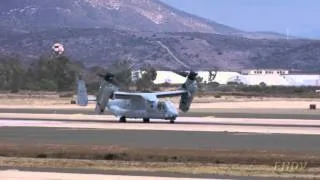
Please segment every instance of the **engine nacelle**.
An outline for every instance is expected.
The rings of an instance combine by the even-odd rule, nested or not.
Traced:
[[[96,102],[100,109],[100,112],[103,112],[106,106],[108,105],[109,99],[113,98],[113,96],[114,92],[118,89],[115,86],[109,83],[103,82],[101,85],[97,94],[97,102]]]
[[[182,89],[187,90],[185,91],[187,92],[182,95],[181,96],[179,107],[180,110],[184,112],[188,112],[190,108],[191,104],[196,93],[198,88],[197,85],[196,79],[197,73],[193,72],[190,72],[186,81],[182,86]]]

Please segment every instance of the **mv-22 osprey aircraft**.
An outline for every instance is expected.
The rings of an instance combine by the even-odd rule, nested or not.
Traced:
[[[100,85],[95,101],[96,105],[95,111],[99,114],[104,113],[106,107],[114,116],[118,117],[120,122],[126,122],[126,118],[142,119],[144,123],[150,122],[150,119],[160,119],[169,120],[171,124],[175,121],[178,115],[178,111],[170,101],[162,101],[157,98],[164,98],[168,97],[181,96],[179,108],[182,112],[188,112],[191,104],[193,100],[195,94],[197,90],[197,86],[196,79],[197,73],[191,71],[187,76],[185,83],[181,87],[181,88],[175,91],[159,92],[150,92],[146,93],[142,92],[121,92],[117,86],[113,83],[114,75],[109,73],[103,76],[103,80]],[[85,82],[79,78],[78,82],[77,97],[77,104],[81,106],[88,106],[88,97]]]

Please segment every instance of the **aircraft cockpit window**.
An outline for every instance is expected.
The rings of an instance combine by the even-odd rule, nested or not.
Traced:
[[[152,101],[147,101],[149,107],[154,108],[154,103],[156,102]]]
[[[157,106],[158,109],[160,110],[164,110],[165,108],[165,103],[163,102],[159,102]]]

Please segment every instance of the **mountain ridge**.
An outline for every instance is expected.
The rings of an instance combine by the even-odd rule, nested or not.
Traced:
[[[217,67],[221,69],[237,70],[246,68],[265,67],[275,68],[280,67],[306,70],[311,69],[320,71],[320,48],[317,41],[287,37],[275,33],[261,32],[246,32],[182,12],[156,0],[28,0],[3,0],[0,9],[0,54],[12,54],[20,56],[24,60],[28,61],[45,54],[50,54],[52,45],[57,42],[64,44],[65,48],[65,53],[73,59],[84,62],[88,66],[107,66],[118,59],[129,58],[138,67],[148,63],[158,68],[169,69],[181,69],[187,66],[199,69],[205,69]]]
[[[134,32],[109,29],[68,29],[64,28],[47,31],[28,33],[17,33],[11,36],[1,37],[0,44],[4,44],[0,49],[0,53],[15,54],[27,60],[31,60],[40,55],[50,54],[51,47],[56,41],[65,45],[65,54],[72,59],[83,62],[87,67],[98,66],[108,66],[120,59],[130,59],[137,69],[145,64],[150,64],[159,69],[186,69],[186,66],[195,69],[203,69],[218,68],[222,70],[234,70],[238,71],[242,69],[259,67],[295,69],[308,70],[320,70],[320,56],[318,56],[320,50],[319,41],[301,40],[259,40],[233,36],[205,33],[153,33],[142,36],[138,33]],[[312,51],[299,51],[299,49],[308,49],[312,47]],[[170,54],[166,48],[170,49]]]
[[[0,28],[15,29],[18,31],[58,28],[66,27],[81,28],[114,28],[135,31],[174,32],[199,32],[241,36],[251,38],[285,38],[281,34],[269,36],[271,35],[256,34],[253,32],[247,32],[231,27],[200,17],[191,14],[174,8],[158,0],[57,0],[53,1],[49,0],[3,0],[0,10],[0,17],[3,21],[0,22]]]

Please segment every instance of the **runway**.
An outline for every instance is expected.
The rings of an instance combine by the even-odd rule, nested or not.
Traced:
[[[315,120],[275,119],[254,119],[232,118],[215,118],[209,117],[205,118],[185,117],[180,117],[175,124],[170,124],[166,121],[162,120],[152,120],[152,123],[144,124],[139,120],[129,119],[127,123],[120,123],[111,116],[106,115],[102,116],[96,115],[72,115],[24,114],[2,113],[0,116],[0,142],[21,144],[25,143],[89,145],[116,145],[124,147],[147,148],[202,149],[220,149],[243,150],[260,150],[301,151],[320,152],[319,138],[320,130],[320,121]]]
[[[16,127],[8,127],[6,128],[0,128],[0,142],[3,143],[27,145],[30,144],[50,144],[67,145],[110,146],[115,146],[133,148],[161,148],[184,149],[224,149],[241,151],[244,150],[258,150],[281,151],[320,152],[319,136],[313,135],[269,134],[232,133],[206,132],[195,132],[163,131],[157,131],[147,130],[143,131],[129,130],[107,130],[56,128]]]
[[[106,115],[75,114],[67,113],[62,114],[38,111],[34,114],[17,111],[20,113],[6,112],[0,113],[0,142],[9,145],[60,145],[101,146],[110,147],[108,146],[142,149],[183,149],[216,150],[274,152],[280,152],[309,154],[316,154],[320,152],[319,136],[320,134],[320,120],[313,120],[282,118],[277,119],[273,118],[219,118],[214,116],[204,117],[179,117],[174,124],[169,124],[169,122],[164,120],[151,120],[151,123],[142,123],[142,120],[128,119],[128,123],[119,123],[114,116]],[[125,179],[123,180],[138,179],[137,176],[127,176],[83,174],[59,173],[16,172],[8,171],[0,171],[0,179],[21,179],[21,177],[33,179],[46,180],[51,176],[60,177],[60,179],[86,179],[90,178],[95,179]],[[165,180],[175,178],[152,178],[153,179]],[[138,177],[140,179],[149,178],[151,177]]]
[[[219,118],[251,118],[274,119],[299,119],[320,120],[320,110],[299,109],[282,109],[262,108],[258,109],[240,108],[233,109],[219,108],[193,108],[187,113],[180,113],[179,117],[202,117],[213,116]],[[5,113],[28,114],[70,114],[68,115],[77,114],[94,115],[95,113],[93,109],[94,107],[91,108],[87,107],[62,106],[56,106],[52,105],[52,106],[47,107],[36,106],[33,108],[26,106],[19,106],[9,107],[0,106],[0,113]],[[106,115],[110,115],[110,113],[106,112]]]
[[[25,114],[3,113],[0,116],[0,127],[44,127],[67,128],[87,129],[116,130],[163,131],[171,131],[194,132],[192,133],[201,132],[225,132],[242,133],[277,134],[295,134],[316,135],[320,135],[320,121],[316,120],[278,119],[258,119],[236,118],[220,118],[208,117],[204,118],[196,117],[180,117],[177,119],[175,124],[169,124],[169,122],[164,120],[151,120],[151,123],[143,124],[141,120],[129,119],[127,123],[119,123],[115,117],[107,115],[84,115],[80,114],[76,115],[46,114]]]

